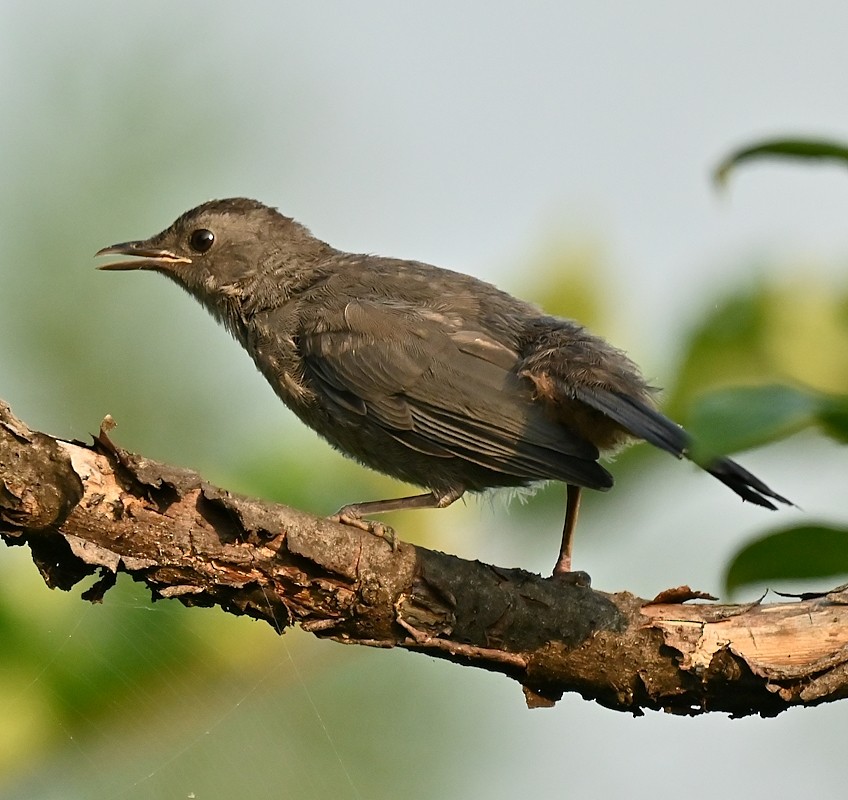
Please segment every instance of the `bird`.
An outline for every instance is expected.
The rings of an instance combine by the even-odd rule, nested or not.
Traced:
[[[128,241],[103,248],[95,255],[127,257],[99,265],[102,270],[150,270],[168,277],[200,302],[242,345],[283,403],[338,451],[375,470],[426,490],[418,495],[346,504],[332,519],[381,534],[388,528],[368,517],[395,510],[447,507],[468,493],[556,481],[566,485],[566,504],[560,551],[551,575],[562,579],[572,574],[572,543],[583,489],[607,491],[614,479],[599,459],[641,439],[676,457],[694,459],[691,435],[657,409],[655,391],[626,354],[575,321],[552,315],[475,277],[416,261],[340,251],[315,236],[301,223],[258,201],[242,197],[208,201],[182,214],[165,230],[145,240]],[[728,457],[694,462],[748,502],[772,510],[792,503]]]

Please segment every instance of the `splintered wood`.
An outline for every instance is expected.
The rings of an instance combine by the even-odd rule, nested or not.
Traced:
[[[800,602],[749,606],[647,605],[641,611],[650,621],[646,624],[662,630],[666,645],[680,652],[680,668],[698,674],[710,668],[718,654],[727,650],[743,661],[754,674],[767,680],[770,689],[788,700],[793,695],[808,701],[832,692],[834,681],[844,680],[848,655],[848,591],[829,594],[819,599]]]

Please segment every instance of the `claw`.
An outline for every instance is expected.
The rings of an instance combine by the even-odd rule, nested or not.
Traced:
[[[364,519],[342,509],[341,511],[327,518],[332,521],[351,526],[377,536],[383,539],[390,545],[393,552],[397,551],[398,547],[398,541],[396,533],[392,527],[383,523],[372,520]]]

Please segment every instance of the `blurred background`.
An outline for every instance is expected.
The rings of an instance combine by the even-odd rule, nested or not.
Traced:
[[[839,2],[712,4],[517,3],[256,2],[216,8],[196,2],[36,3],[0,3],[0,170],[0,394],[31,427],[85,441],[108,412],[119,422],[112,438],[123,448],[196,469],[213,483],[327,514],[347,502],[401,494],[407,488],[344,461],[284,410],[241,350],[194,301],[157,275],[97,273],[91,255],[106,244],[149,236],[207,198],[243,195],[274,205],[338,248],[418,259],[478,275],[562,315],[577,317],[627,351],[666,392],[664,405],[683,422],[700,391],[728,384],[785,381],[837,393],[848,393],[848,175],[842,166],[766,162],[741,169],[719,193],[710,173],[728,151],[764,136],[798,134],[848,138],[846,6]],[[817,797],[844,797],[842,738],[848,705],[791,711],[773,720],[624,716],[568,696],[553,709],[528,711],[516,683],[409,653],[348,648],[208,610],[157,601],[124,577],[99,606],[45,588],[24,549],[1,548],[0,561],[0,797],[11,798],[291,797],[344,798],[673,797],[789,796],[807,794],[814,776]],[[846,450],[812,432],[739,456],[741,462],[803,508],[772,515],[748,505],[694,468],[639,446],[613,463],[616,491],[586,499],[574,559],[600,589],[651,595],[679,583],[719,593],[732,555],[770,528],[808,522],[846,523]],[[525,505],[471,500],[463,507],[393,517],[401,538],[470,558],[548,572],[556,555],[565,491],[554,485]],[[752,586],[730,599],[753,599],[766,587]]]

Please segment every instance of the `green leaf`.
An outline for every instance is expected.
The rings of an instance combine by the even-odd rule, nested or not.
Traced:
[[[848,397],[842,396],[824,397],[818,415],[820,424],[824,432],[832,438],[848,445]]]
[[[725,454],[760,446],[786,437],[815,423],[817,404],[816,396],[785,386],[772,385],[757,387],[738,387],[715,391],[701,397],[694,406],[687,426],[697,442],[697,449],[707,455]]]
[[[810,139],[774,139],[744,147],[727,156],[714,171],[714,181],[720,185],[726,184],[730,172],[739,164],[752,160],[766,157],[816,159],[833,159],[848,163],[848,146],[836,142]]]
[[[807,427],[818,425],[825,434],[839,441],[848,443],[848,396],[828,395],[781,385],[770,385],[757,387],[740,387],[721,390],[704,395],[696,402],[689,419],[688,427],[694,438],[696,460],[752,448],[782,439]]]
[[[733,556],[725,575],[725,589],[729,593],[747,585],[787,579],[796,580],[834,577],[848,573],[848,529],[821,525],[807,525],[788,528],[768,534],[746,545]]]

